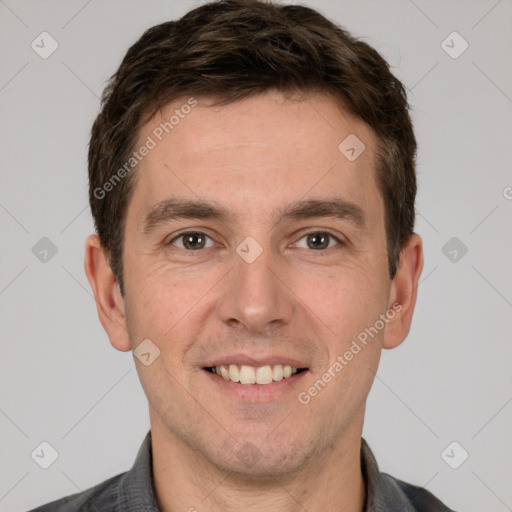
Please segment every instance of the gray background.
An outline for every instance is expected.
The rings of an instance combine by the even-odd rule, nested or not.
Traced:
[[[453,508],[463,511],[512,511],[512,371],[512,270],[512,146],[512,1],[448,1],[347,1],[311,0],[305,3],[317,8],[381,51],[408,88],[419,146],[418,171],[417,232],[425,239],[425,262],[413,324],[408,340],[395,350],[385,352],[369,398],[364,435],[377,456],[382,471],[427,488]],[[86,153],[90,128],[99,107],[98,96],[129,46],[150,26],[180,16],[201,1],[30,1],[0,0],[0,35],[2,63],[0,67],[1,153],[0,223],[1,227],[0,302],[1,349],[0,368],[0,511],[17,512],[83,489],[128,469],[149,426],[147,403],[136,374],[132,354],[114,351],[97,318],[95,304],[83,269],[84,239],[93,229],[87,198]],[[49,442],[60,455],[45,471],[30,456],[43,440]],[[60,47],[45,60],[30,47],[44,30],[50,33]],[[470,44],[460,57],[452,58],[440,44],[455,30]],[[57,253],[41,262],[32,249],[45,236],[57,246]],[[447,39],[452,54],[462,49],[462,39]],[[448,459],[440,455],[452,441],[459,443]],[[470,456],[457,470],[446,463],[459,463],[463,452],[459,444]],[[453,236],[457,245],[442,249]],[[469,249],[462,257],[461,243]]]

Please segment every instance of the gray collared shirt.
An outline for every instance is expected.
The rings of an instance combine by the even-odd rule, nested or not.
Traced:
[[[142,512],[160,512],[153,483],[151,432],[149,430],[138,452],[135,462],[130,470],[109,479],[80,493],[65,497],[34,509],[29,512]],[[375,458],[364,438],[361,438],[361,465],[367,491],[367,496],[364,512],[453,512],[427,490],[408,484],[385,473],[380,472]]]

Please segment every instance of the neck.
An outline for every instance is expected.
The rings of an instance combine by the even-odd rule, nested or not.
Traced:
[[[246,475],[226,472],[184,443],[166,428],[158,416],[150,410],[153,454],[153,470],[156,495],[162,512],[200,512],[204,510],[211,512],[238,512],[242,510],[250,512],[304,512],[317,512],[334,509],[341,512],[362,512],[367,495],[360,465],[360,444],[364,412],[354,420],[335,444],[319,456],[310,459],[298,473],[275,476],[269,473],[266,479],[252,479]]]

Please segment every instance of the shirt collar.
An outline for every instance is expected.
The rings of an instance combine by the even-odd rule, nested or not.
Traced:
[[[376,459],[364,438],[361,438],[361,468],[366,488],[366,499],[364,512],[386,512],[390,510],[399,510],[402,512],[415,512],[415,509],[400,488],[396,479],[384,473],[380,472]]]
[[[140,447],[134,463],[130,471],[124,474],[119,484],[118,491],[118,510],[127,512],[144,510],[146,512],[161,512],[157,500],[153,480],[152,457],[151,430],[148,432]]]

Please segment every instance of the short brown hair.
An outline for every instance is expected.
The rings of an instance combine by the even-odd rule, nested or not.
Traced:
[[[177,98],[191,95],[214,98],[225,104],[274,89],[284,93],[303,92],[323,92],[333,95],[343,107],[368,124],[377,136],[376,182],[384,201],[389,274],[392,280],[398,267],[400,254],[414,230],[416,185],[415,162],[416,145],[405,89],[378,52],[311,8],[297,5],[278,5],[258,0],[220,0],[197,7],[178,20],[164,23],[148,29],[128,51],[116,73],[112,76],[103,93],[101,110],[93,125],[89,149],[89,199],[97,233],[109,257],[109,263],[124,296],[122,258],[126,212],[134,188],[136,173],[132,172],[112,187],[104,187],[126,163],[134,149],[141,123]]]

